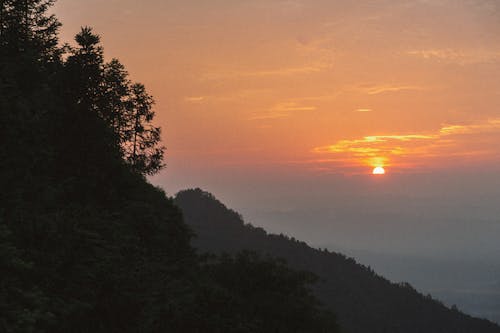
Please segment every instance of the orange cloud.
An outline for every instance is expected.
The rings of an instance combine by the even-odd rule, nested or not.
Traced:
[[[187,97],[186,96],[185,101],[190,103],[194,103],[203,102],[201,101],[205,100],[205,96],[194,96],[190,97]]]
[[[378,85],[380,86],[375,86],[362,89],[365,92],[370,95],[375,95],[383,93],[391,92],[395,92],[413,90],[421,90],[422,88],[417,86],[403,85],[398,86],[392,85]]]
[[[261,78],[281,76],[291,76],[305,74],[317,73],[332,68],[332,64],[328,62],[315,62],[307,65],[295,67],[281,68],[265,70],[257,70],[253,71],[243,70],[236,70],[230,71],[220,70],[203,74],[201,78],[203,80],[223,80],[230,79],[253,78]]]
[[[329,159],[316,161],[320,163],[338,163],[347,166],[401,166],[410,167],[424,160],[435,159],[441,159],[449,157],[463,157],[482,156],[494,153],[496,148],[491,145],[484,145],[476,136],[474,140],[469,139],[471,135],[500,134],[500,119],[493,119],[481,122],[465,125],[445,125],[435,132],[393,135],[371,135],[356,139],[346,139],[338,141],[334,144],[313,148],[315,154],[332,155]]]
[[[317,110],[315,106],[301,105],[295,102],[282,102],[284,103],[279,103],[265,112],[263,113],[257,113],[248,119],[253,120],[259,120],[270,119],[285,118],[289,117],[293,112],[300,111],[313,111]]]
[[[422,58],[428,60],[434,60],[457,64],[460,65],[466,65],[482,63],[487,63],[500,61],[500,51],[492,50],[468,50],[446,49],[426,49],[424,50],[414,50],[406,52],[408,55]]]

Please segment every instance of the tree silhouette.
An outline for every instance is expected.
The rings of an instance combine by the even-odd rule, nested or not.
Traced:
[[[164,148],[160,145],[161,137],[161,129],[152,124],[155,114],[152,109],[154,101],[142,84],[131,82],[128,78],[128,73],[125,68],[117,59],[113,59],[108,63],[104,63],[103,54],[99,36],[93,33],[92,28],[84,27],[76,37],[78,48],[72,50],[71,54],[67,61],[68,69],[75,74],[73,81],[80,90],[72,90],[77,93],[76,100],[83,108],[97,113],[112,132],[116,141],[119,145],[123,160],[136,172],[143,175],[151,175],[159,171],[163,166]]]
[[[141,84],[133,84],[130,88],[130,102],[132,106],[130,110],[131,128],[131,139],[124,143],[125,157],[134,170],[142,174],[153,174],[160,170],[163,166],[163,148],[158,145],[160,141],[161,129],[152,125],[151,123],[154,117],[154,113],[151,108],[154,102],[151,96],[147,94],[145,87]]]
[[[256,311],[264,303],[278,315],[280,306],[290,314],[296,309],[304,309],[303,332],[322,332],[312,327],[326,327],[323,323],[324,313],[309,296],[309,279],[303,279],[303,273],[287,269],[283,264],[255,257],[247,259],[227,257],[208,260],[197,254],[190,244],[192,234],[174,203],[163,191],[147,183],[144,176],[158,171],[162,165],[163,150],[160,144],[160,129],[154,126],[153,100],[143,85],[130,82],[124,66],[117,60],[105,61],[99,36],[86,26],[77,34],[75,47],[57,45],[58,21],[46,12],[53,1],[31,0],[0,0],[0,321],[0,332],[46,332],[54,333],[77,332],[268,332],[268,311]],[[273,321],[273,332],[294,332],[297,323],[276,317]],[[253,276],[240,285],[223,277],[243,275],[249,269]],[[276,283],[264,283],[269,278],[283,282],[282,289],[276,289]],[[247,304],[248,295],[253,295],[252,302]],[[263,283],[252,284],[253,277]],[[239,306],[232,306],[233,299]]]
[[[47,61],[53,54],[58,52],[58,39],[57,34],[60,24],[54,15],[47,15],[47,11],[54,2],[54,0],[2,0],[0,8],[0,43],[3,52],[11,53],[21,52],[25,55],[37,56]]]

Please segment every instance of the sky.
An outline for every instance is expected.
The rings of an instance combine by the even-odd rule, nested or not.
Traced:
[[[381,0],[377,1],[287,0],[215,0],[211,1],[117,0],[59,0],[54,10],[62,22],[61,41],[71,41],[81,26],[90,25],[101,35],[107,59],[117,58],[127,66],[133,80],[144,83],[156,100],[156,123],[162,126],[167,168],[150,180],[172,194],[187,187],[200,187],[213,193],[229,206],[241,212],[247,221],[273,232],[282,232],[319,246],[437,257],[499,258],[500,254],[500,143],[500,3],[495,0]],[[386,175],[371,176],[372,168],[384,166]]]

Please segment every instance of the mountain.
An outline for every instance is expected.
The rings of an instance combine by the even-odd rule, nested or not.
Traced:
[[[324,250],[315,249],[302,242],[284,235],[269,234],[263,229],[244,222],[240,214],[228,208],[211,194],[200,189],[190,189],[178,193],[173,201],[181,208],[186,223],[191,226],[197,236],[192,244],[201,251],[219,253],[224,252],[233,253],[243,250],[253,250],[262,254],[285,259],[292,268],[311,271],[319,277],[319,281],[315,288],[315,292],[319,299],[336,314],[341,328],[348,333],[385,333],[389,332],[393,333],[479,333],[500,332],[500,327],[486,320],[474,318],[461,312],[454,307],[449,308],[429,295],[423,295],[418,292],[408,283],[393,283],[377,274],[369,267],[364,266],[341,254]]]

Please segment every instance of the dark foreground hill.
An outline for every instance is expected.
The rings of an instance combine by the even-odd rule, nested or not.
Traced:
[[[197,235],[193,245],[203,251],[232,253],[245,249],[252,250],[284,259],[294,268],[308,270],[319,276],[320,280],[315,290],[318,297],[336,313],[341,327],[348,333],[384,332],[417,333],[477,333],[500,332],[500,327],[486,320],[474,318],[455,309],[449,309],[429,295],[425,296],[419,293],[407,283],[393,283],[378,275],[372,270],[341,254],[312,248],[305,243],[282,235],[267,234],[264,230],[245,223],[237,212],[229,209],[212,195],[199,189],[178,192],[174,202],[182,209],[185,220],[194,230]]]
[[[0,333],[151,333],[178,332],[195,333],[310,332],[337,332],[334,315],[321,309],[308,286],[314,281],[310,273],[292,270],[282,262],[245,252],[232,256],[200,257],[190,245],[191,231],[183,221],[180,211],[165,193],[147,182],[145,176],[153,174],[162,167],[163,150],[160,145],[160,129],[153,125],[153,101],[142,85],[131,82],[123,65],[117,59],[105,62],[99,37],[89,28],[83,28],[76,37],[74,47],[58,45],[58,20],[48,12],[53,0],[5,0],[0,5]]]

